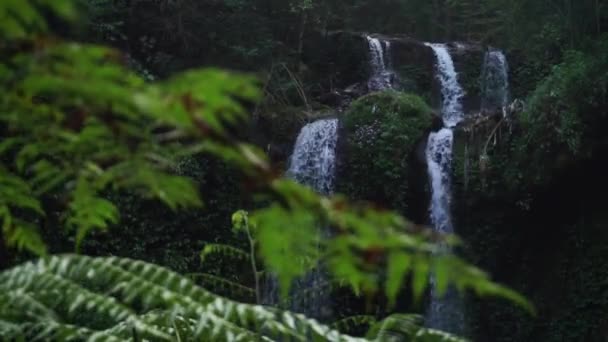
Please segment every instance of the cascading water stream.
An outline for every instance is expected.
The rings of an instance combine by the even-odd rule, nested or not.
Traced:
[[[430,207],[430,220],[435,230],[444,233],[453,233],[450,209],[451,195],[450,186],[452,163],[453,129],[464,117],[461,100],[464,95],[464,91],[459,84],[453,61],[446,46],[442,44],[426,44],[434,50],[437,61],[437,77],[441,85],[442,101],[442,108],[441,112],[444,128],[429,135],[426,152],[429,178],[432,192]],[[461,299],[456,292],[451,289],[444,295],[440,297],[433,287],[431,291],[431,297],[425,323],[428,327],[458,334],[464,333],[464,317]],[[445,253],[451,253],[446,247]]]
[[[290,159],[287,176],[301,184],[309,186],[320,194],[327,195],[333,193],[336,152],[338,119],[322,119],[306,125],[302,129],[296,141],[295,147]],[[329,304],[329,294],[323,289],[327,278],[322,266],[318,266],[302,278],[295,281],[292,287],[290,299],[290,310],[315,318],[328,316],[330,311]],[[263,292],[265,304],[278,304],[278,292],[276,279],[268,280]],[[319,234],[327,234],[323,229],[319,229]]]
[[[464,95],[464,92],[458,81],[458,78],[452,58],[447,47],[443,44],[433,44],[427,43],[433,50],[437,59],[437,77],[441,85],[442,101],[442,109],[441,113],[444,126],[448,128],[453,128],[462,120],[464,115],[461,101]]]
[[[337,119],[322,119],[309,124],[303,127],[296,141],[294,151],[290,159],[290,166],[286,175],[301,184],[308,185],[319,193],[326,195],[333,193],[333,182],[335,163],[335,152],[337,141]]]
[[[502,51],[495,49],[489,49],[485,55],[482,73],[482,81],[481,98],[482,102],[481,106],[482,112],[490,112],[504,109],[509,103],[510,98],[509,89],[509,81],[508,77],[509,69],[507,59]]]
[[[370,53],[370,59],[371,75],[368,81],[368,87],[370,91],[378,91],[391,88],[392,86],[392,81],[394,74],[390,69],[390,42],[386,41],[381,41],[380,39],[367,36]]]

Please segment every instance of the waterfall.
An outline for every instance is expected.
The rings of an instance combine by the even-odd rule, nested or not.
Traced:
[[[318,192],[325,195],[333,193],[333,182],[335,163],[335,150],[337,142],[337,119],[322,119],[309,124],[303,127],[297,139],[294,150],[291,157],[287,176],[295,180],[299,183],[309,186]]]
[[[442,97],[442,109],[441,113],[443,121],[445,127],[451,128],[455,126],[462,120],[464,115],[461,101],[464,94],[462,87],[460,86],[454,64],[447,48],[444,44],[430,44],[426,44],[433,49],[437,59],[437,77],[440,82]]]
[[[431,184],[432,193],[430,209],[430,218],[434,228],[441,233],[453,233],[453,228],[451,223],[450,208],[450,182],[452,158],[453,136],[453,131],[449,128],[442,128],[442,129],[429,135],[426,153],[429,177]]]
[[[506,107],[509,103],[510,98],[509,89],[509,81],[508,76],[509,68],[506,56],[501,50],[493,49],[489,49],[485,54],[482,72],[481,106],[482,112],[488,112],[500,110]]]
[[[377,38],[367,36],[370,53],[370,60],[371,74],[367,84],[370,91],[378,91],[391,88],[392,86],[392,81],[394,74],[390,69],[390,42],[386,41],[384,42]]]
[[[301,130],[295,144],[294,150],[290,158],[287,176],[301,184],[307,185],[323,195],[328,195],[333,193],[335,166],[338,120],[334,119],[321,119],[306,125]],[[324,288],[327,278],[322,266],[318,266],[301,279],[296,280],[292,286],[290,297],[290,310],[315,318],[330,316],[330,306],[329,294]],[[278,285],[275,279],[268,279],[263,290],[264,304],[276,305],[278,301]],[[328,234],[323,229],[319,229],[319,234]]]
[[[430,207],[430,220],[434,229],[442,233],[453,233],[450,209],[451,195],[450,186],[452,165],[453,129],[464,117],[461,100],[465,93],[459,84],[453,61],[446,46],[442,44],[427,44],[434,52],[437,59],[437,72],[436,76],[440,83],[442,96],[442,106],[441,113],[444,127],[440,130],[429,135],[426,152],[429,178],[432,192]],[[464,318],[461,297],[451,288],[443,297],[439,297],[434,288],[431,291],[430,303],[426,317],[426,323],[429,327],[462,335],[464,331]],[[445,253],[451,253],[446,248]]]

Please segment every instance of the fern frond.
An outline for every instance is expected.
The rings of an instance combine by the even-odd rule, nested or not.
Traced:
[[[352,316],[341,319],[329,325],[333,328],[343,332],[347,332],[351,331],[356,328],[363,326],[370,326],[377,322],[377,320],[374,316],[368,315],[355,315],[357,316]]]
[[[0,335],[7,341],[65,341],[70,342],[83,341],[95,331],[69,324],[55,322],[53,321],[46,321],[43,323],[28,323],[16,325],[19,328],[12,330],[2,330],[3,326],[0,322]],[[108,338],[106,341],[117,342],[121,340]]]
[[[196,340],[215,341],[285,340],[296,341],[360,341],[300,315],[259,306],[238,303],[215,295],[197,286],[190,280],[164,268],[144,262],[117,258],[94,258],[83,256],[56,256],[25,264],[0,273],[0,293],[5,293],[0,302],[0,320],[9,322],[4,329],[17,332],[16,323],[22,331],[29,325],[35,325],[49,327],[36,333],[39,339],[50,339],[58,333],[88,338],[92,340],[123,340],[132,338],[134,331],[138,336],[156,340],[175,340],[177,331]],[[31,311],[39,314],[15,316],[20,312],[26,313]],[[34,301],[24,300],[26,295]]]
[[[45,255],[47,252],[47,248],[40,236],[37,226],[32,223],[16,218],[5,216],[4,223],[2,231],[7,242],[8,246],[14,247],[20,250],[28,250],[38,255]],[[2,217],[5,208],[0,208],[0,217]]]
[[[220,244],[206,244],[204,248],[200,254],[201,262],[204,263],[209,256],[216,255],[231,258],[235,260],[249,260],[250,254],[239,248],[230,245]]]
[[[417,332],[413,341],[428,342],[468,342],[467,340],[450,334],[442,331],[432,329],[428,329],[424,328],[426,329],[421,329]]]
[[[366,337],[371,340],[382,342],[397,342],[401,341],[424,342],[467,342],[467,340],[461,338],[450,334],[431,329],[428,329],[421,326],[423,319],[419,315],[400,314],[396,314],[388,317],[372,326]]]
[[[24,340],[24,336],[23,329],[22,325],[8,321],[0,319],[0,335],[9,340]]]
[[[29,184],[20,178],[10,173],[2,167],[0,167],[0,220],[2,231],[8,246],[15,247],[20,250],[25,249],[32,251],[39,255],[46,255],[46,247],[40,237],[37,226],[30,222],[24,220],[18,216],[15,216],[15,212],[27,212],[40,216],[44,215],[40,202],[35,198],[32,190]]]
[[[192,273],[187,276],[195,281],[201,282],[203,287],[207,288],[226,295],[230,295],[230,298],[245,298],[250,300],[255,298],[255,290],[251,288],[229,280],[215,275],[203,273]]]
[[[82,241],[89,231],[96,229],[103,230],[107,229],[109,225],[117,223],[119,219],[119,214],[118,209],[114,204],[98,195],[93,185],[83,177],[80,177],[77,182],[76,188],[73,193],[73,198],[69,205],[70,215],[67,221],[67,225],[77,229],[76,247],[77,251]]]
[[[391,341],[412,340],[412,339],[420,328],[421,317],[416,315],[409,315],[399,314],[390,316],[372,326],[367,335],[367,338],[379,341]]]

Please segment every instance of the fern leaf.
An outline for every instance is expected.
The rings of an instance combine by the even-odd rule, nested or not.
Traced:
[[[430,329],[424,328],[421,325],[423,321],[422,317],[416,315],[396,314],[388,317],[372,326],[366,337],[370,340],[381,342],[397,342],[402,341],[425,342],[467,342],[467,340],[461,338],[450,334]]]
[[[39,256],[46,255],[47,251],[47,247],[42,240],[38,228],[32,223],[5,215],[3,227],[2,231],[8,245],[16,248],[19,250],[27,250]],[[0,217],[2,217],[4,209],[0,208]]]
[[[255,290],[251,288],[237,283],[221,277],[210,274],[200,273],[195,273],[187,275],[192,279],[202,281],[203,287],[208,288],[226,295],[230,295],[231,298],[246,298],[247,300],[251,300],[255,298]]]
[[[235,260],[249,260],[250,254],[239,248],[228,245],[222,244],[206,244],[204,248],[200,254],[201,262],[204,263],[209,256],[215,255],[227,257],[231,258]]]
[[[68,226],[73,227],[77,229],[76,250],[78,250],[82,241],[89,231],[95,229],[106,230],[109,224],[114,224],[118,222],[119,216],[118,209],[110,202],[98,196],[92,184],[82,177],[78,181],[75,189],[73,193],[73,198],[69,205],[70,212],[70,216],[67,220]]]
[[[42,240],[36,225],[21,218],[13,216],[15,211],[20,212],[24,211],[38,215],[44,215],[40,202],[35,197],[29,184],[20,178],[8,172],[4,168],[0,167],[0,221],[2,224],[2,231],[8,246],[15,247],[19,250],[27,250],[39,255],[46,255],[46,247]]]
[[[296,341],[363,341],[340,333],[303,316],[260,306],[237,303],[215,295],[197,286],[190,280],[161,267],[143,262],[117,258],[95,258],[72,255],[56,256],[25,264],[0,273],[0,293],[6,293],[0,304],[0,320],[13,323],[5,328],[18,331],[13,324],[18,324],[22,331],[31,326],[43,326],[48,328],[36,332],[36,338],[43,340],[53,338],[59,333],[65,333],[76,338],[95,340],[123,340],[132,338],[133,331],[140,337],[155,340],[176,340],[176,333],[194,340],[217,341],[285,340]],[[23,300],[14,291],[27,295],[56,314],[56,318],[51,315],[33,315],[14,321],[9,318],[16,312],[26,312],[36,306]]]
[[[17,323],[14,323],[6,320],[0,319],[0,336],[10,341],[22,341],[25,339],[23,330],[23,326]]]
[[[337,330],[344,332],[349,332],[356,328],[363,326],[367,326],[368,327],[377,322],[377,320],[374,316],[366,315],[355,315],[357,316],[352,316],[344,318],[335,322],[331,324],[331,327]]]
[[[418,315],[407,315],[399,314],[390,316],[374,325],[369,331],[366,337],[371,340],[382,341],[391,341],[412,340],[413,336],[417,333],[420,328],[420,324],[422,320]]]
[[[70,174],[62,171],[58,166],[52,164],[46,160],[42,160],[33,165],[34,177],[30,181],[34,190],[35,195],[39,196],[48,192],[54,189],[64,182],[69,178]]]

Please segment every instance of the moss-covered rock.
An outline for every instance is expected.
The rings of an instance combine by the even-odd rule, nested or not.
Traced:
[[[459,82],[465,93],[465,95],[462,101],[465,113],[475,113],[479,111],[481,106],[481,91],[482,73],[484,60],[485,50],[481,45],[471,44],[454,43],[448,45],[458,76]]]
[[[423,98],[429,103],[431,103],[439,100],[434,78],[435,72],[435,58],[434,54],[430,48],[426,46],[423,42],[406,37],[389,37],[385,39],[390,42],[391,46],[390,53],[391,53],[392,69],[397,75],[398,82],[397,86],[400,90],[411,93],[415,93]]]
[[[419,192],[426,193],[426,167],[419,162],[416,152],[433,122],[433,115],[431,110],[420,97],[391,90],[370,94],[355,101],[342,118],[339,142],[339,155],[341,156],[338,167],[337,186],[338,191],[344,193],[357,200],[368,200],[389,208],[405,212],[421,203],[426,207],[426,202],[422,201]],[[414,204],[411,198],[417,198]]]

